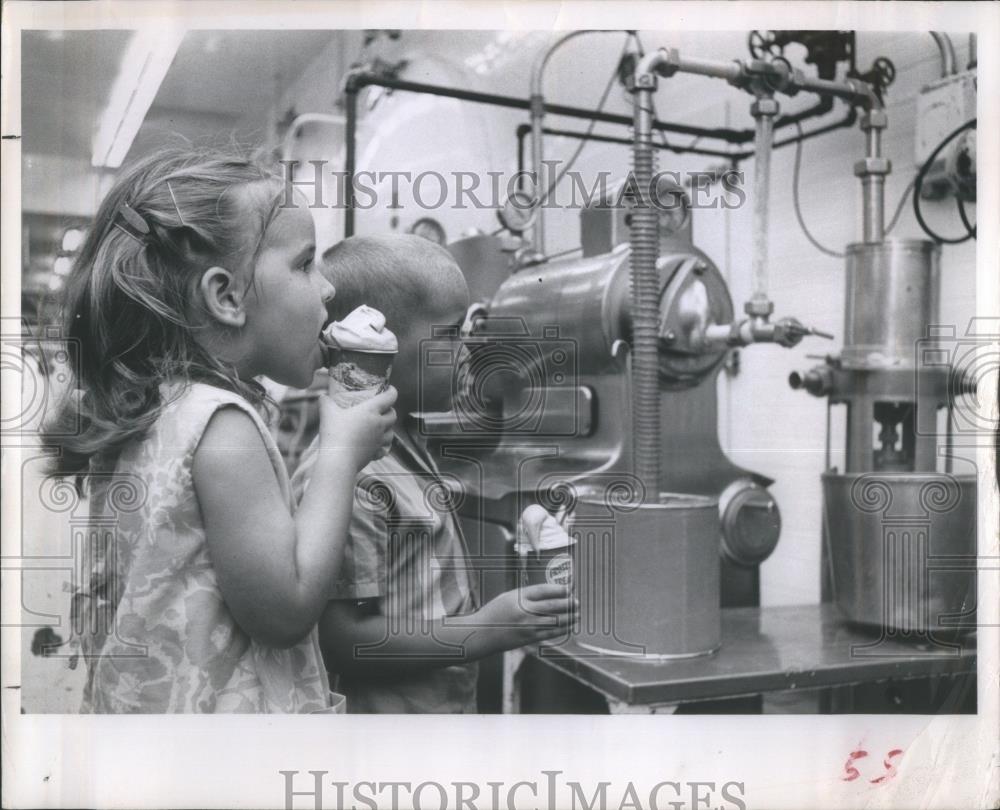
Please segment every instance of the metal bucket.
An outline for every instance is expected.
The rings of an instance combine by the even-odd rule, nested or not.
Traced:
[[[924,636],[953,635],[975,627],[976,583],[976,476],[930,473],[824,473],[824,519],[835,601],[847,620],[883,630]]]
[[[576,538],[575,585],[580,602],[580,616],[574,640],[589,650],[606,654],[656,659],[683,658],[709,654],[718,649],[721,642],[719,531],[718,499],[684,494],[661,493],[659,504],[639,504],[587,492],[579,497],[570,533]]]

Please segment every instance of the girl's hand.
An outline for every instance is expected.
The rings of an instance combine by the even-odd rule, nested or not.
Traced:
[[[334,451],[346,460],[353,470],[359,471],[373,459],[380,458],[388,453],[393,437],[392,430],[396,421],[396,414],[393,406],[397,397],[397,390],[391,386],[382,393],[349,408],[343,408],[337,405],[324,393],[319,396],[320,407],[319,452]]]

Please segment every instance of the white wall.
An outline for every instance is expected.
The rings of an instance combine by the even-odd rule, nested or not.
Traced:
[[[825,419],[825,403],[787,387],[788,372],[815,364],[805,356],[838,349],[843,325],[843,261],[820,254],[805,239],[794,218],[791,189],[794,146],[774,154],[770,222],[770,290],[777,316],[790,315],[838,336],[833,344],[809,338],[793,351],[762,345],[743,351],[740,375],[720,381],[720,436],[733,461],[777,479],[773,489],[783,512],[784,531],[777,551],[762,569],[763,604],[809,603],[819,601],[821,497]],[[524,113],[399,93],[381,96],[362,124],[358,167],[388,171],[515,170],[515,125],[527,119]],[[408,58],[406,78],[527,97],[530,62],[549,37],[541,33],[405,31],[399,43],[378,43],[368,51],[389,60]],[[916,92],[939,76],[939,55],[928,33],[906,34],[863,33],[858,36],[858,66],[865,70],[878,55],[893,60],[898,74],[886,100],[890,123],[883,148],[895,168],[887,183],[887,220],[915,171],[913,159]],[[856,128],[835,132],[804,143],[800,200],[806,221],[820,242],[838,251],[859,237],[859,186],[852,165],[862,155],[864,137]],[[588,107],[596,103],[622,48],[622,34],[601,34],[572,41],[553,60],[544,91],[552,102]],[[750,128],[749,97],[718,81],[683,76],[661,83],[655,102],[663,120]],[[738,310],[750,291],[751,207],[731,212],[704,210],[695,212],[695,242],[713,258],[730,281]],[[357,34],[340,37],[304,74],[285,96],[298,112],[332,112],[343,70],[360,54]],[[963,330],[975,308],[975,242],[942,250],[941,322]],[[669,44],[687,55],[717,58],[745,58],[746,33],[676,34],[641,32],[646,49]],[[591,143],[575,165],[582,172],[627,171],[629,155],[624,147]],[[576,210],[551,213],[547,219],[550,252],[574,247],[580,238]],[[490,231],[496,227],[494,211],[434,211],[453,238],[470,226]],[[402,211],[375,210],[357,213],[359,232],[388,230],[395,212],[400,230],[425,213],[408,204]],[[944,233],[960,232],[952,203],[928,203],[927,216]],[[661,156],[660,168],[683,171],[707,168],[718,162],[710,158]],[[319,137],[312,143],[302,141],[300,158],[338,158],[338,150]],[[545,157],[565,160],[578,145],[576,140],[548,138]],[[908,206],[892,236],[921,237]],[[606,109],[627,114],[630,110],[623,91],[613,88]],[[960,69],[967,62],[967,35],[954,34]],[[785,111],[813,104],[814,96],[780,100]],[[340,233],[329,232],[334,220],[327,214],[320,243],[334,242]],[[555,125],[582,130],[580,121],[551,121]],[[754,163],[748,160],[742,167],[751,183]],[[624,135],[624,128],[601,127],[598,131]],[[672,143],[687,144],[691,138],[671,135]]]

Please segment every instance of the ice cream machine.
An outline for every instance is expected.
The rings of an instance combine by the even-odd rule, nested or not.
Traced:
[[[543,209],[512,198],[504,217],[506,236],[477,234],[449,244],[468,280],[475,306],[467,319],[469,357],[456,383],[457,407],[449,414],[423,413],[422,434],[442,470],[461,482],[473,549],[497,591],[511,583],[495,560],[510,553],[520,511],[535,502],[564,517],[577,542],[574,577],[583,615],[574,637],[582,647],[602,653],[663,659],[709,654],[720,645],[720,607],[759,603],[758,566],[775,548],[781,529],[780,509],[768,488],[772,480],[733,464],[721,449],[717,431],[717,377],[730,350],[766,341],[789,347],[818,332],[790,316],[776,316],[768,294],[768,234],[771,153],[777,128],[829,111],[833,98],[847,103],[849,118],[818,132],[860,121],[866,149],[856,168],[863,192],[863,239],[849,248],[844,352],[804,375],[792,374],[792,385],[849,405],[846,471],[823,474],[827,542],[837,601],[850,621],[885,625],[881,596],[912,581],[888,553],[908,555],[930,535],[956,538],[954,548],[974,548],[974,481],[935,471],[937,410],[952,403],[950,371],[917,369],[912,348],[936,317],[938,249],[928,242],[884,240],[884,180],[891,167],[881,152],[881,135],[888,122],[881,96],[889,72],[876,68],[838,80],[830,64],[809,77],[775,54],[730,61],[689,58],[670,48],[637,55],[621,74],[634,103],[631,121],[603,112],[548,105],[542,95],[542,74],[553,52],[581,31],[557,39],[534,63],[529,100],[360,74],[347,78],[347,174],[355,171],[353,128],[359,89],[370,84],[529,111],[534,176],[542,177],[546,112],[631,125],[632,168],[628,179],[641,193],[622,206],[612,189],[580,212],[580,257],[547,257]],[[747,93],[751,115],[754,166],[749,198],[753,207],[752,294],[737,308],[717,267],[695,244],[698,223],[681,190],[657,171],[654,131],[671,126],[655,119],[654,98],[658,82],[683,72],[722,80]],[[872,474],[877,474],[888,502],[928,506],[924,530],[895,529],[887,543],[875,542],[887,515],[875,515]],[[959,609],[968,604],[968,588],[953,581],[917,603]],[[781,116],[779,95],[816,94],[820,103],[802,113]],[[890,626],[911,628],[913,616],[888,620]],[[739,144],[746,133],[726,129],[723,137]],[[889,584],[880,589],[869,581],[873,575]]]
[[[658,294],[658,407],[656,430],[660,438],[662,508],[640,510],[647,541],[671,527],[673,549],[666,550],[621,534],[649,495],[635,471],[635,432],[632,426],[629,347],[634,327],[630,302],[629,212],[600,198],[580,214],[584,256],[525,266],[509,275],[486,302],[469,341],[468,385],[457,409],[459,425],[428,425],[431,442],[444,447],[467,442],[481,472],[482,496],[494,502],[493,513],[513,531],[520,510],[533,503],[572,513],[581,554],[592,561],[575,569],[580,588],[588,579],[593,592],[591,624],[621,620],[626,611],[602,609],[614,586],[602,577],[613,566],[621,588],[635,589],[644,575],[662,583],[647,593],[637,623],[655,614],[703,616],[704,653],[718,646],[718,606],[758,603],[758,565],[775,549],[781,528],[780,508],[767,488],[772,480],[729,461],[718,439],[717,378],[730,349],[726,343],[704,345],[706,326],[733,322],[734,308],[726,282],[712,260],[692,243],[695,220],[679,187],[670,188],[679,209],[662,212],[656,265]],[[450,246],[476,289],[510,258],[500,237],[474,236]],[[626,651],[648,647],[645,629],[616,628]],[[451,470],[469,483],[461,461]],[[489,444],[491,435],[496,444],[473,451],[476,441]],[[670,603],[654,609],[655,594]],[[668,583],[679,575],[684,581],[682,588]],[[694,639],[686,638],[681,651],[687,653]]]
[[[842,351],[806,373],[792,372],[789,385],[827,399],[829,415],[837,405],[846,409],[844,469],[838,471],[827,452],[827,471],[823,474],[825,555],[830,594],[848,620],[891,634],[908,634],[926,641],[974,627],[976,534],[976,475],[953,471],[950,430],[957,398],[974,390],[974,383],[945,360],[937,337],[940,247],[926,240],[880,240],[850,245],[847,254],[844,341]],[[935,561],[951,560],[947,567],[935,569]]]
[[[427,426],[430,444],[450,448],[437,454],[446,460],[474,454],[480,483],[471,485],[496,520],[512,532],[520,510],[536,501],[571,515],[569,527],[576,540],[576,585],[583,613],[573,638],[583,647],[601,653],[664,659],[710,654],[720,645],[720,606],[758,604],[758,567],[778,543],[782,518],[766,477],[733,464],[723,453],[718,440],[716,378],[730,349],[763,341],[794,347],[808,334],[820,334],[791,317],[772,318],[773,307],[767,295],[767,213],[773,122],[780,109],[773,90],[830,92],[867,105],[875,100],[867,85],[806,79],[780,62],[722,63],[683,59],[674,51],[660,50],[641,59],[629,87],[635,98],[632,184],[649,193],[617,205],[614,187],[581,212],[582,258],[545,259],[544,230],[538,221],[518,223],[533,239],[504,257],[502,239],[480,235],[450,246],[484,303],[467,342],[471,354],[462,398],[452,417]],[[658,78],[681,70],[722,77],[753,95],[755,165],[753,295],[738,315],[721,272],[691,239],[696,226],[682,189],[657,170],[652,142],[652,97]],[[469,436],[467,451],[454,449],[459,436]],[[471,484],[456,460],[453,472]],[[487,278],[507,277],[491,290]],[[536,169],[541,170],[541,151],[535,148]]]

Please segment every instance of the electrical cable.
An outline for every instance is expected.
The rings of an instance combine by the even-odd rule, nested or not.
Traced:
[[[844,254],[825,248],[816,241],[805,225],[802,217],[798,195],[799,175],[802,145],[803,141],[799,140],[796,146],[796,160],[793,191],[793,198],[797,218],[802,229],[809,241],[822,252],[838,258],[843,258]],[[898,223],[907,200],[916,183],[915,176],[906,187],[897,205],[893,215],[884,232],[888,235]],[[800,124],[796,124],[801,136],[802,130]]]
[[[915,185],[916,179],[915,175],[905,189],[896,208],[892,218],[884,231],[887,236],[894,228],[898,222],[909,196]]]
[[[577,246],[545,257],[546,262],[579,252],[583,250],[582,246]]]
[[[934,161],[947,145],[965,130],[977,128],[977,118],[973,118],[951,132],[946,138],[941,141],[921,167],[916,179],[913,196],[913,210],[919,224],[926,234],[939,244],[960,244],[977,237],[975,227],[968,220],[962,201],[958,201],[959,213],[967,232],[964,236],[956,238],[942,237],[929,227],[923,217],[920,206],[920,198],[923,181]]]
[[[806,226],[800,207],[799,194],[799,186],[801,159],[803,148],[801,138],[803,134],[801,123],[795,122],[800,138],[796,144],[796,149],[793,174],[793,204],[795,213],[799,226],[810,243],[819,251],[829,256],[837,258],[844,258],[846,254],[829,249],[818,242]]]
[[[956,200],[960,218],[968,233],[972,238],[976,238],[976,224],[970,222],[965,207],[965,203],[960,197],[956,196]]]
[[[546,203],[564,176],[568,173],[579,157],[587,143],[589,138],[593,131],[597,122],[597,118],[592,118],[579,144],[570,158],[554,179],[537,205],[540,209]],[[611,76],[599,100],[596,112],[601,113],[609,95],[616,82],[618,65],[626,54],[634,33],[628,33],[620,55],[614,66]]]

